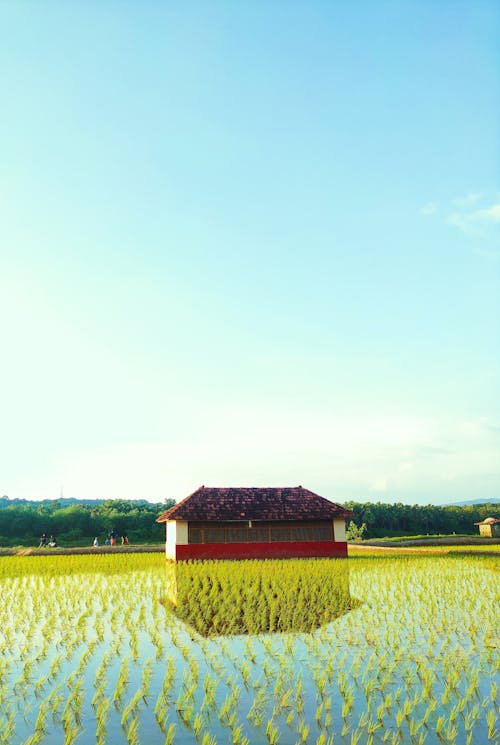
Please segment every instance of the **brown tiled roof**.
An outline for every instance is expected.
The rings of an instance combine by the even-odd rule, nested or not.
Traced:
[[[218,488],[201,486],[197,490],[162,514],[156,521],[161,523],[170,520],[204,521],[273,520],[320,520],[353,517],[352,513],[340,506],[302,487],[266,488],[249,487],[239,488]]]

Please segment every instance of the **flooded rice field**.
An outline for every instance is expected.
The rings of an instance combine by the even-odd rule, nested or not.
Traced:
[[[0,558],[0,743],[16,745],[87,743],[240,745],[259,744],[375,745],[379,743],[429,745],[499,743],[498,701],[500,632],[499,567],[496,557],[425,556],[311,560],[184,563],[175,568],[160,554],[84,556],[8,557]]]

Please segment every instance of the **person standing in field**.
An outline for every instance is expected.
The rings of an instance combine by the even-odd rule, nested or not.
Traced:
[[[46,535],[44,532],[41,536],[40,541],[40,543],[39,547],[47,547],[47,540]]]
[[[95,537],[93,542],[93,546],[95,547],[99,547],[99,544],[98,537]]]
[[[116,544],[116,531],[114,530],[112,530],[110,534],[110,544],[111,546],[115,546]]]

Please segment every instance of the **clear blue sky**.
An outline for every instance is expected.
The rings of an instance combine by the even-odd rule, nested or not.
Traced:
[[[400,2],[87,2],[5,2],[0,5],[0,426],[0,494],[31,498],[82,497],[181,498],[200,485],[303,485],[335,500],[434,502],[500,496],[500,6],[496,1]]]

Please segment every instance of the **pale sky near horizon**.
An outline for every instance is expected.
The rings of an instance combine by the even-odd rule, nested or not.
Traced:
[[[33,499],[67,497],[180,499],[199,486],[302,485],[336,501],[444,502],[500,496],[500,10],[498,2],[256,2],[1,2],[0,7],[0,424],[0,495]]]

